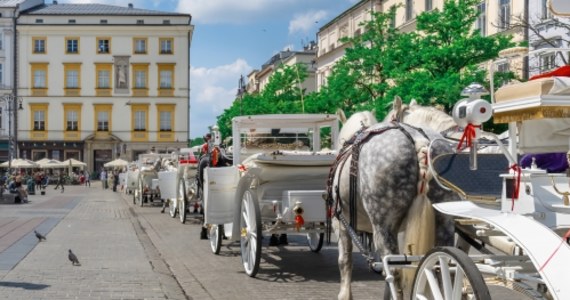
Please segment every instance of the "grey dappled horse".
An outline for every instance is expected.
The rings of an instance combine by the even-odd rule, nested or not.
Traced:
[[[403,253],[417,255],[423,254],[436,245],[452,245],[454,238],[453,218],[434,212],[431,204],[445,201],[458,200],[458,196],[441,188],[432,180],[427,168],[426,156],[430,140],[442,137],[439,133],[430,129],[435,124],[422,124],[424,133],[409,125],[387,121],[374,124],[376,120],[370,112],[360,112],[352,115],[345,123],[339,135],[339,140],[349,141],[352,135],[366,127],[365,132],[379,132],[368,137],[361,145],[356,170],[357,178],[356,209],[356,230],[372,233],[374,246],[380,256]],[[335,202],[340,199],[338,206],[345,218],[350,221],[349,205],[350,168],[353,157],[352,152],[340,152],[339,157],[346,156],[346,162],[338,164],[332,183],[332,195]],[[338,299],[352,299],[351,283],[352,273],[352,241],[345,226],[339,225],[339,257],[338,261],[341,275],[341,286]],[[434,143],[429,152],[432,158],[440,154],[453,152],[448,143]],[[398,232],[407,228],[405,245],[398,245]],[[401,276],[396,272],[397,283]]]

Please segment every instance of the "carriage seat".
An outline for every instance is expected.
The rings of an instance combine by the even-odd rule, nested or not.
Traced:
[[[475,201],[493,202],[501,198],[502,192],[502,179],[500,175],[508,172],[509,164],[507,158],[502,154],[478,154],[477,159],[478,170],[470,170],[469,154],[465,153],[454,153],[437,156],[433,161],[432,164],[437,177],[442,184],[458,193],[468,200]]]

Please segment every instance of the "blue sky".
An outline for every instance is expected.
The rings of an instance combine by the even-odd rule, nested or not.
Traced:
[[[208,127],[215,124],[217,116],[230,106],[236,95],[240,74],[247,75],[252,69],[258,69],[274,54],[281,50],[288,48],[299,51],[305,43],[316,39],[316,33],[320,27],[359,1],[357,0],[130,0],[60,0],[59,3],[96,3],[123,6],[130,2],[137,8],[188,13],[192,15],[192,23],[195,27],[191,48],[191,93],[190,134],[192,138],[199,137],[206,133]]]

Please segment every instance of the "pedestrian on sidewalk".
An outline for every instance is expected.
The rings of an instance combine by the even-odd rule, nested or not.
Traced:
[[[64,176],[63,172],[61,172],[59,173],[58,182],[54,189],[57,190],[61,185],[61,193],[64,193]]]
[[[88,171],[84,171],[85,179],[85,186],[89,186],[90,188],[90,173]]]
[[[102,183],[102,187],[103,189],[107,189],[107,174],[105,170],[103,168],[100,174],[100,179]]]

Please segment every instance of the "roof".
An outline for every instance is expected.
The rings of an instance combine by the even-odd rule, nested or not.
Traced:
[[[319,29],[319,32],[323,31],[325,29],[352,12],[353,11],[354,11],[361,6],[365,4],[367,4],[368,0],[361,0],[340,14],[324,25]]]
[[[149,16],[189,16],[189,14],[183,14],[179,13],[142,9],[126,6],[116,6],[100,4],[83,3],[81,4],[70,4],[67,3],[63,4],[59,4],[41,5],[26,12],[27,15],[104,15]]]
[[[10,7],[14,8],[21,3],[25,1],[26,0],[0,0],[0,7],[5,8],[10,8]]]

